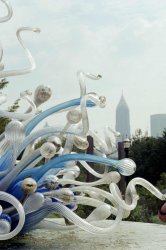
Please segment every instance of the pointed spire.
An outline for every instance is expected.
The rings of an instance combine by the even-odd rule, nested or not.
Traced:
[[[119,102],[117,106],[117,108],[122,107],[127,107],[125,108],[129,109],[126,101],[123,94],[123,90],[122,93],[122,94]]]
[[[116,131],[120,132],[121,134],[121,138],[118,138],[117,142],[118,141],[123,141],[126,137],[130,138],[130,115],[129,108],[123,94],[123,90],[118,104],[116,108],[116,128],[115,126]]]

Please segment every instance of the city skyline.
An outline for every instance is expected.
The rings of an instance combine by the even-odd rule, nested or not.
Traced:
[[[37,69],[30,74],[24,76],[8,78],[10,82],[10,86],[2,91],[8,94],[8,102],[1,108],[9,106],[19,97],[19,92],[28,88],[33,91],[37,85],[43,84],[50,85],[53,90],[53,96],[43,108],[47,108],[64,101],[75,98],[79,96],[79,87],[76,75],[77,70],[81,70],[95,74],[101,74],[102,78],[98,81],[86,80],[87,88],[87,92],[94,91],[100,95],[105,95],[107,99],[106,108],[101,110],[97,109],[89,110],[90,120],[94,130],[101,131],[106,124],[115,129],[115,112],[122,90],[130,108],[131,134],[134,134],[136,129],[141,128],[143,132],[148,131],[150,136],[150,115],[161,113],[165,113],[165,98],[166,86],[165,82],[166,78],[166,74],[165,69],[166,65],[165,52],[166,30],[166,2],[159,0],[137,0],[133,1],[127,0],[109,0],[99,1],[99,0],[87,2],[80,0],[64,0],[60,1],[42,0],[30,0],[28,1],[17,0],[11,1],[14,11],[14,16],[10,21],[2,24],[0,30],[1,40],[4,50],[3,60],[6,70],[11,69],[27,67],[28,63],[25,55],[16,38],[15,33],[18,28],[22,26],[41,27],[41,34],[37,35],[30,32],[26,32],[21,36],[30,50],[31,50],[37,65]],[[25,106],[24,102],[21,102],[22,110]],[[5,7],[1,14],[5,13]],[[54,121],[52,118],[52,125]]]
[[[116,131],[120,132],[120,137],[117,138],[117,142],[119,141],[123,141],[127,138],[131,138],[130,123],[130,108],[129,108],[127,103],[122,93],[121,97],[120,98],[119,102],[116,108],[116,123],[115,125]]]

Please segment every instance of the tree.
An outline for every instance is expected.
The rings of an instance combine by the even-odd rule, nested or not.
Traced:
[[[10,83],[4,78],[0,80],[0,89],[2,89],[6,87],[8,87],[6,86]]]
[[[129,180],[134,177],[140,177],[144,178],[149,181],[153,184],[156,185],[157,182],[160,178],[161,173],[165,172],[166,168],[165,151],[166,153],[166,130],[161,137],[156,138],[152,137],[137,137],[133,138],[133,142],[131,147],[130,150],[129,157],[135,161],[137,166],[137,168],[136,173],[129,178],[128,177]]]

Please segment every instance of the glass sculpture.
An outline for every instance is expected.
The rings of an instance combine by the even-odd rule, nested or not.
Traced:
[[[102,75],[95,75],[78,70],[77,75],[80,88],[80,95],[78,98],[61,103],[42,112],[38,112],[38,107],[49,99],[51,95],[51,88],[44,86],[40,86],[36,89],[33,101],[29,89],[21,93],[19,97],[26,101],[29,107],[25,113],[11,112],[0,110],[0,117],[6,117],[11,119],[5,129],[4,133],[0,135],[0,240],[8,240],[20,233],[26,232],[36,228],[68,230],[78,227],[93,234],[109,234],[112,230],[116,228],[123,218],[127,218],[132,210],[137,206],[137,202],[139,198],[136,189],[136,185],[140,185],[147,189],[157,197],[162,200],[166,200],[166,196],[147,181],[141,178],[134,178],[128,184],[126,190],[125,197],[123,198],[119,189],[118,184],[120,180],[120,174],[126,176],[132,175],[136,169],[136,165],[131,159],[127,158],[120,160],[110,159],[111,155],[116,149],[110,135],[118,136],[119,133],[106,126],[104,133],[105,138],[102,138],[97,134],[89,129],[88,108],[105,108],[106,98],[95,93],[86,93],[85,79],[99,80]],[[18,29],[16,33],[18,40],[27,56],[30,63],[30,67],[25,69],[6,71],[2,62],[4,49],[0,48],[0,78],[15,76],[29,73],[36,68],[35,62],[30,52],[25,46],[20,36],[22,31],[29,31],[38,32],[41,30],[37,28],[22,27]],[[59,112],[66,112],[66,120],[63,126],[49,126],[42,129],[33,130],[39,123],[48,117]],[[80,174],[80,166],[98,179],[92,182],[82,182],[77,180]],[[90,206],[94,208],[87,218],[83,219],[77,215],[77,208],[81,205]],[[116,218],[109,227],[102,228],[94,225],[92,222],[100,220],[106,220],[112,213]],[[66,225],[61,225],[47,218],[50,213],[58,214],[67,219]],[[5,5],[7,9],[7,15],[0,18],[0,22],[6,22],[12,17],[12,9],[8,1],[1,0],[1,4]],[[87,138],[88,134],[93,137],[95,149],[93,155],[85,153],[89,145]],[[103,173],[99,172],[90,166],[90,162],[103,165]],[[0,105],[6,101],[6,97],[2,92],[0,95]],[[44,141],[38,148],[35,148],[36,141],[40,138]],[[109,187],[109,191],[101,190],[100,185],[105,184]]]

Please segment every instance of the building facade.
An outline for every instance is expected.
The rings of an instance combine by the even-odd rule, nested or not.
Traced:
[[[116,131],[120,132],[121,134],[122,135],[118,138],[117,142],[123,141],[127,138],[129,138],[131,137],[130,128],[130,115],[129,108],[125,99],[123,95],[122,93],[122,95],[116,109],[116,125],[115,127]]]
[[[155,115],[151,115],[150,118],[150,124],[151,132],[151,136],[155,137],[159,137],[163,135],[162,134],[164,130],[165,128],[166,130],[166,114],[153,114]]]

